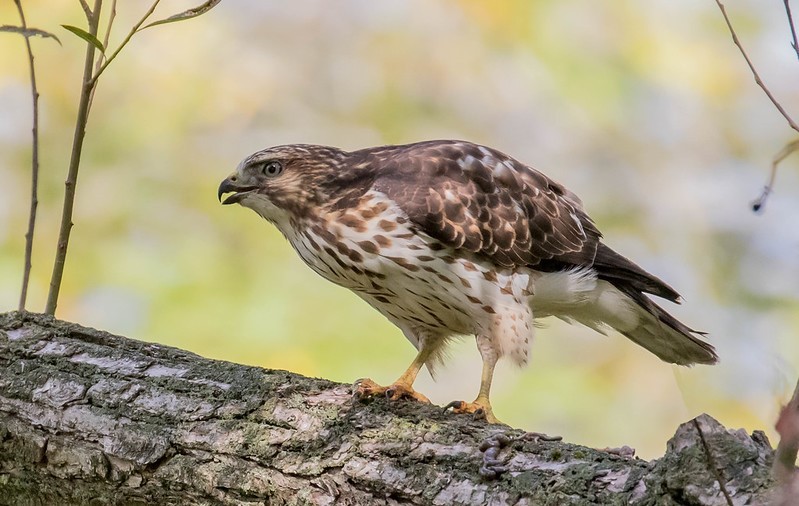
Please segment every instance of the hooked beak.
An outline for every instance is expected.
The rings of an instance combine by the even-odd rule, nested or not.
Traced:
[[[234,174],[223,180],[218,189],[218,198],[223,205],[227,205],[240,202],[246,195],[258,188],[256,185],[241,185],[237,183],[237,176]],[[233,193],[223,201],[222,198],[225,193]]]

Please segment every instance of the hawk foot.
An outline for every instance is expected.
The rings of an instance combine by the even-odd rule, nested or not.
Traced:
[[[384,394],[386,398],[393,401],[401,399],[413,399],[419,402],[430,404],[430,400],[422,394],[414,390],[411,385],[398,381],[389,386],[383,386],[379,385],[369,378],[363,378],[356,381],[353,385],[353,396],[360,399],[369,398]]]
[[[503,423],[494,416],[490,403],[477,400],[473,402],[469,403],[462,401],[452,401],[443,408],[445,412],[451,410],[452,413],[459,414],[473,414],[475,420],[484,420],[489,423],[494,424],[499,424]]]

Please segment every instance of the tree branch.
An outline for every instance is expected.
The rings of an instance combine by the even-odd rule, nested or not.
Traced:
[[[86,17],[87,22],[90,22],[92,17],[93,16],[92,11],[88,4],[86,0],[79,0],[80,3]]]
[[[732,37],[734,43],[738,48],[744,58],[752,73],[756,83],[764,92],[775,107],[786,120],[791,128],[799,133],[799,127],[785,110],[778,100],[774,96],[762,80],[760,76],[743,47],[740,42],[728,16],[725,8],[721,0],[715,0],[723,16]]]
[[[769,178],[761,194],[752,204],[753,211],[758,212],[762,210],[768,197],[774,188],[777,172],[779,165],[783,160],[799,149],[799,138],[786,144],[773,158]]]
[[[744,58],[752,73],[756,83],[764,92],[777,110],[786,120],[791,128],[799,133],[799,127],[764,83],[738,38],[721,0],[715,0],[723,16],[735,44]],[[768,197],[772,191],[779,163],[799,147],[799,139],[789,143],[775,156],[770,173],[769,179],[761,194],[752,204],[752,210],[758,212],[762,210]],[[790,7],[789,0],[783,0],[792,34],[792,45],[799,58],[799,46],[797,46],[797,37]]]
[[[93,90],[96,83],[92,78],[92,66],[94,62],[95,46],[87,42],[82,84],[67,178],[65,182],[65,194],[53,271],[51,278],[45,312],[51,315],[55,314],[62,280],[67,250],[72,226],[72,218],[78,174]],[[101,12],[102,0],[96,0],[89,21],[89,33],[96,37],[98,30]]]
[[[792,38],[792,46],[797,55],[797,58],[799,58],[799,45],[797,42],[797,36],[796,29],[794,24],[790,5],[789,0],[784,0],[784,4],[791,32]]]
[[[29,65],[32,100],[32,124],[31,199],[28,226],[25,236],[25,245],[23,277],[18,308],[21,312],[25,310],[30,276],[32,265],[32,251],[38,201],[39,153],[39,132],[38,128],[39,116],[39,110],[38,103],[39,95],[37,87],[33,52],[30,41],[30,36],[25,34],[25,41]],[[23,9],[20,0],[14,0],[20,17],[22,30],[28,29]]]
[[[160,0],[154,0],[150,7],[136,24],[132,27],[130,31],[114,52],[100,65],[92,78],[92,82],[95,83],[100,76],[121,51],[130,41],[134,35],[138,32],[140,28],[153,13],[160,2]]]
[[[596,450],[478,421],[469,416],[445,414],[438,408],[407,401],[353,401],[349,386],[289,373],[208,360],[173,348],[136,341],[29,313],[0,313],[0,497],[17,498],[21,504],[145,503],[160,504],[513,504],[727,504],[763,504],[770,499],[772,450],[763,434],[727,430],[706,414],[680,426],[661,459],[647,462],[614,450]]]
[[[112,0],[111,6],[109,10],[109,14],[108,21],[106,25],[105,32],[103,39],[103,47],[108,49],[110,40],[110,34],[112,30],[116,16],[116,8],[117,0]],[[96,62],[95,67],[94,76],[98,74],[100,69],[106,58],[104,53],[101,53]]]

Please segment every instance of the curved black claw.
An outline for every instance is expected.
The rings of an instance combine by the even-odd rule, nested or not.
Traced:
[[[373,380],[367,378],[363,378],[356,381],[353,385],[353,397],[360,399],[364,399],[373,398],[377,396],[384,396],[390,401],[396,401],[402,399],[414,400],[424,403],[430,403],[429,399],[422,394],[417,392],[408,384],[399,381],[387,387],[376,384]]]
[[[352,397],[355,399],[364,399],[367,395],[367,390],[362,387],[362,384],[366,378],[361,378],[354,381],[351,387]]]
[[[465,402],[463,401],[452,401],[443,407],[443,412],[445,413],[449,411],[451,409],[457,410],[458,409],[463,409]]]

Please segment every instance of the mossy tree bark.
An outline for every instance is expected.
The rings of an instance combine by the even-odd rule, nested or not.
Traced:
[[[0,313],[0,504],[447,504],[762,504],[770,500],[772,451],[764,434],[728,430],[705,414],[680,426],[662,458],[649,462],[614,451],[601,451],[563,442],[547,440],[499,425],[488,425],[464,415],[444,415],[439,408],[402,401],[352,401],[349,386],[289,373],[209,360],[181,350],[133,340],[30,313]]]

